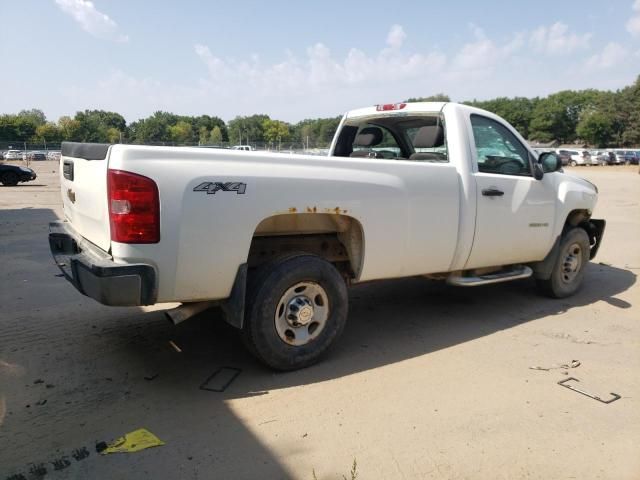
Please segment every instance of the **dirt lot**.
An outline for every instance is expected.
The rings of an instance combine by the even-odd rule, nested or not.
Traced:
[[[438,478],[457,479],[571,478],[640,479],[640,308],[640,290],[635,280],[640,268],[640,178],[635,167],[594,167],[573,170],[598,184],[602,196],[594,216],[608,221],[603,247],[587,272],[585,287],[573,298],[556,301],[537,296],[530,281],[460,290],[421,278],[357,286],[351,290],[351,313],[345,334],[323,363],[300,372],[276,374],[259,365],[243,348],[233,329],[222,322],[218,314],[202,315],[173,328],[158,309],[107,308],[81,296],[60,276],[47,251],[47,224],[61,215],[55,163],[36,163],[37,181],[12,188],[0,187],[0,301],[0,480],[26,478],[202,478],[296,478],[341,479],[357,460],[358,479]],[[95,445],[144,426],[164,441],[166,445],[131,454],[97,455]],[[531,366],[547,367],[577,360],[582,364],[568,372],[588,390],[608,398],[611,391],[622,395],[620,400],[606,405],[557,385],[564,369],[534,370]],[[200,385],[221,366],[241,368],[240,376],[222,393],[200,390]],[[172,341],[183,350],[179,353],[168,342]]]

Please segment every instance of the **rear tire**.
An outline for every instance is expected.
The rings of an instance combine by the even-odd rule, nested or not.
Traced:
[[[587,234],[582,228],[576,227],[566,232],[560,243],[559,253],[549,279],[538,279],[537,284],[542,293],[553,298],[564,298],[573,295],[580,287],[582,283],[586,266],[589,261],[590,249],[590,242]]]
[[[13,172],[7,172],[2,176],[1,180],[2,184],[6,186],[14,186],[18,184],[19,180],[19,178],[17,174]]]
[[[569,162],[570,166],[574,167],[577,166],[577,162],[574,160],[572,160]]]
[[[346,285],[340,274],[332,264],[317,256],[308,254],[297,254],[272,261],[259,268],[249,282],[244,326],[242,332],[243,340],[252,354],[271,368],[284,371],[303,368],[315,364],[343,331],[346,321],[348,309],[348,298]]]

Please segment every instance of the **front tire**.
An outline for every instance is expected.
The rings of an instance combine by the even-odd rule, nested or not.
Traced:
[[[573,167],[577,166],[577,162],[575,160],[571,160],[570,163],[569,163],[571,167]]]
[[[586,266],[589,261],[590,249],[590,242],[587,234],[582,228],[576,227],[566,232],[560,243],[559,253],[553,268],[552,273],[549,279],[538,279],[537,282],[539,288],[544,294],[553,298],[564,298],[573,295],[580,287],[582,283]]]
[[[348,298],[346,284],[340,274],[332,264],[317,256],[308,254],[299,254],[269,262],[256,271],[249,283],[244,327],[242,331],[243,340],[251,352],[261,361],[272,368],[283,371],[299,369],[315,364],[343,331],[346,321],[348,309]]]

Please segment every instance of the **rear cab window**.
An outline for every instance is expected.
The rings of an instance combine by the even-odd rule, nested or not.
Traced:
[[[377,159],[441,162],[448,162],[448,151],[446,143],[446,131],[443,118],[439,112],[428,114],[402,115],[383,115],[372,117],[348,119],[343,126],[334,152],[335,156],[344,156]]]

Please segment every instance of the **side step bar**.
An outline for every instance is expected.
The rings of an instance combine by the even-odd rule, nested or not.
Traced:
[[[475,276],[463,276],[457,273],[449,275],[445,281],[450,285],[467,287],[484,285],[497,283],[514,280],[527,278],[531,276],[533,272],[531,268],[527,266],[518,266],[511,269],[483,275]]]

